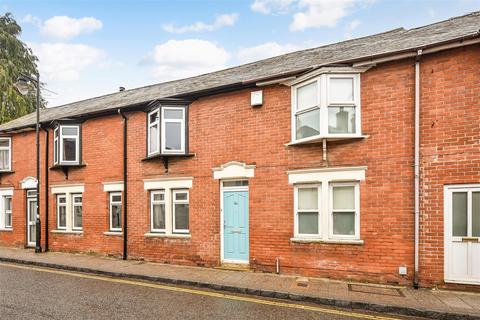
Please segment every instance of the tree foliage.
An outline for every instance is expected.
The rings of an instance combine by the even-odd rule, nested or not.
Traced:
[[[0,15],[0,123],[4,123],[35,111],[36,101],[36,92],[32,89],[28,95],[24,96],[19,93],[13,85],[21,75],[35,75],[37,72],[37,58],[29,47],[19,39],[22,30],[10,13]]]

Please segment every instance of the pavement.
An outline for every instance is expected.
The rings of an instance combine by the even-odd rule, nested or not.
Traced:
[[[35,254],[33,250],[0,247],[0,261],[102,275],[125,279],[146,280],[158,283],[195,287],[231,292],[237,294],[258,296],[266,298],[292,300],[303,303],[336,307],[374,312],[438,319],[480,319],[480,294],[465,292],[419,289],[391,286],[385,286],[329,280],[330,279],[308,278],[298,281],[299,277],[246,271],[232,271],[219,269],[171,265],[130,260],[126,261],[112,258],[90,255],[51,252]],[[0,270],[5,269],[0,264]]]

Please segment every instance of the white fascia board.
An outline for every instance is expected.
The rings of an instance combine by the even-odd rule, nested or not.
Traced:
[[[66,193],[64,194],[71,193],[84,193],[84,185],[82,184],[74,184],[70,185],[59,185],[51,186],[51,190],[52,194],[61,194]]]
[[[289,184],[307,183],[324,182],[337,181],[335,182],[348,181],[361,181],[365,180],[365,172],[368,167],[362,166],[360,167],[341,167],[325,168],[313,169],[299,170],[287,171],[289,179]]]
[[[301,76],[293,80],[289,81],[283,82],[284,85],[291,86],[301,83],[310,79],[318,76],[322,74],[356,74],[365,72],[372,67],[368,66],[361,66],[359,67],[322,67]]]
[[[192,188],[193,182],[193,177],[174,177],[170,178],[146,179],[142,181],[144,181],[144,190],[171,189],[188,189]]]
[[[104,192],[123,192],[124,190],[124,186],[123,182],[104,182],[103,184],[104,188]]]

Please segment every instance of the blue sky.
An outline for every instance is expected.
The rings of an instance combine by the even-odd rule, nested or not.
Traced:
[[[132,88],[208,72],[296,50],[327,44],[385,31],[399,27],[412,28],[475,11],[480,10],[480,0],[434,1],[322,0],[154,1],[128,1],[124,0],[108,1],[44,1],[0,0],[0,13],[11,12],[23,28],[22,38],[40,59],[39,64],[42,79],[53,93],[43,90],[50,107],[117,91],[119,86]]]

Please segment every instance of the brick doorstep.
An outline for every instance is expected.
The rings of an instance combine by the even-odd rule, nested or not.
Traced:
[[[144,280],[168,284],[183,285],[264,297],[306,302],[336,307],[347,308],[435,319],[473,319],[480,320],[480,305],[476,308],[465,309],[456,308],[452,311],[452,306],[441,302],[433,291],[424,289],[417,290],[401,287],[395,288],[414,299],[399,298],[392,302],[379,302],[381,296],[373,294],[367,295],[360,293],[348,291],[347,283],[339,281],[320,280],[328,283],[329,290],[336,293],[334,294],[324,291],[313,292],[300,287],[296,288],[296,277],[248,272],[229,271],[207,268],[182,266],[153,263],[144,263],[130,260],[126,261],[96,256],[53,252],[37,254],[30,250],[0,247],[0,261],[5,262],[37,266],[116,277]],[[447,293],[454,299],[458,299],[464,293],[452,292]],[[289,280],[291,285],[280,285]],[[309,278],[311,283],[319,279]],[[436,306],[429,306],[433,301]],[[238,277],[239,272],[245,276]],[[236,279],[229,282],[229,278]],[[417,301],[421,300],[421,307]],[[276,282],[278,289],[274,288]]]

